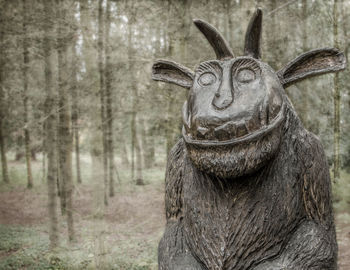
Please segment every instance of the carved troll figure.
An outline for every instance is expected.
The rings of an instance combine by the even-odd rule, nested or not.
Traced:
[[[344,69],[346,64],[344,54],[333,48],[328,48],[313,50],[301,55],[277,72],[260,60],[260,44],[262,13],[258,8],[251,20],[245,38],[245,56],[235,58],[227,43],[214,27],[201,20],[194,20],[194,24],[204,35],[215,51],[217,59],[200,63],[195,72],[172,61],[160,60],[153,64],[152,75],[154,80],[173,83],[189,89],[188,99],[184,104],[182,112],[183,120],[182,137],[170,152],[167,165],[165,202],[167,223],[164,235],[159,245],[159,270],[181,269],[250,270],[302,270],[307,269],[328,270],[337,268],[337,247],[330,193],[331,189],[329,170],[324,151],[318,138],[304,128],[283,88],[305,78]]]

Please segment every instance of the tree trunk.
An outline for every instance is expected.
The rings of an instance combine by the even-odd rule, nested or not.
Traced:
[[[112,70],[110,40],[111,9],[111,4],[110,0],[107,0],[105,27],[106,25],[105,38],[105,49],[106,61],[105,65],[106,93],[106,108],[107,142],[109,170],[108,174],[109,178],[109,196],[112,197],[114,196],[114,173],[115,169],[114,156],[114,151],[113,130],[114,126],[113,123],[113,119],[112,102],[113,104],[112,95]]]
[[[4,27],[4,23],[3,20],[0,24],[0,150],[2,169],[2,179],[5,183],[9,183],[9,179],[7,162],[6,151],[5,141],[4,126],[5,112],[4,108],[5,104],[4,98],[5,98],[3,83],[4,85],[4,56],[5,52],[3,42],[4,44],[4,33],[5,35]],[[0,18],[4,19],[3,13],[5,13],[4,11],[4,7],[1,7],[0,12]],[[6,3],[2,4],[6,6]]]
[[[54,62],[52,50],[53,46],[54,26],[51,20],[54,16],[55,2],[51,0],[44,1],[44,9],[46,17],[44,26],[45,34],[43,43],[44,47],[45,75],[46,101],[45,99],[45,113],[46,117],[45,124],[46,130],[45,134],[47,143],[46,147],[48,168],[47,173],[48,195],[48,211],[50,223],[49,236],[51,249],[52,249],[58,246],[58,225],[57,212],[56,189],[57,170],[56,139],[56,116],[54,111],[55,105],[55,98],[53,88],[54,87],[53,78]]]
[[[142,147],[144,151],[143,152],[144,167],[146,168],[150,168],[154,165],[155,159],[155,142],[153,134],[153,129],[151,128],[147,128],[145,124],[146,121],[144,119],[140,119],[140,128],[142,128]]]
[[[75,93],[75,95],[73,98],[73,108],[74,114],[72,111],[72,123],[74,138],[75,153],[76,169],[76,173],[77,181],[79,184],[82,183],[81,173],[80,158],[80,144],[79,135],[78,116],[78,108],[77,93]]]
[[[58,8],[58,17],[60,22],[57,33],[58,41],[58,86],[59,108],[58,139],[60,174],[62,181],[64,194],[66,199],[67,224],[69,241],[73,241],[75,237],[73,219],[73,194],[72,171],[72,139],[70,127],[71,125],[70,121],[71,119],[69,101],[68,85],[69,77],[68,61],[67,56],[69,50],[69,46],[68,42],[72,42],[69,38],[71,34],[69,29],[72,17],[67,15],[70,11],[66,9],[66,1],[59,1],[60,4]]]
[[[181,62],[186,62],[187,58],[188,39],[190,32],[191,17],[189,12],[192,4],[192,0],[183,0],[179,1],[169,1],[169,18],[177,18],[173,25],[168,27],[169,44],[169,48],[168,53],[172,58],[179,54]],[[176,136],[181,133],[181,124],[182,122],[179,116],[174,117],[176,109],[175,106],[178,103],[176,102],[177,92],[173,86],[169,86],[169,95],[167,108],[166,141],[166,148],[168,155],[170,150],[176,142]]]
[[[136,108],[135,101],[134,101],[136,98],[137,97],[133,96],[133,103],[132,107],[133,109],[131,117],[132,117],[131,120],[131,180],[133,181],[135,177],[134,172],[135,174],[135,156],[136,138],[136,111],[134,111]]]
[[[104,44],[103,40],[104,36],[103,13],[103,0],[99,0],[98,5],[98,65],[100,80],[100,103],[101,121],[102,143],[103,151],[102,155],[103,161],[103,170],[104,192],[104,204],[108,206],[108,162],[107,147],[106,132],[105,99],[105,88],[104,65],[104,57],[103,53],[104,49]]]
[[[75,38],[73,45],[71,48],[72,54],[71,52],[72,58],[72,72],[71,91],[72,103],[72,133],[74,142],[75,158],[76,173],[77,183],[82,183],[81,175],[80,162],[80,154],[79,131],[79,125],[78,121],[79,117],[78,86],[78,82],[77,78],[78,74],[78,65],[77,67],[78,58],[75,46],[75,45],[77,41]]]
[[[269,57],[270,58],[268,62],[270,66],[276,70],[278,69],[277,59],[276,51],[278,51],[278,42],[276,39],[276,35],[267,35],[267,41],[268,47],[270,52]],[[279,21],[277,21],[276,14],[272,14],[271,23],[271,29],[270,33],[277,33]],[[269,2],[269,10],[270,12],[276,10],[277,6],[277,0],[272,0],[270,1]]]
[[[120,142],[119,140],[122,150],[121,148],[122,154],[121,158],[122,160],[122,166],[125,167],[129,167],[130,165],[128,152],[127,147],[127,141],[123,132],[120,132],[120,137],[119,135]]]
[[[131,180],[133,181],[135,177],[134,172],[135,174],[135,155],[136,137],[136,111],[133,111],[136,109],[135,100],[136,98],[133,94],[132,100],[133,100],[131,120]]]
[[[47,153],[46,144],[46,134],[47,132],[45,122],[44,123],[42,126],[43,133],[42,134],[42,148],[43,146],[42,155],[42,182],[45,182],[46,177],[46,157]]]
[[[142,149],[140,137],[138,132],[137,134],[136,125],[135,127],[135,141],[136,159],[136,185],[144,185],[143,175],[142,170],[143,170],[142,157]],[[139,122],[138,120],[139,124],[138,126],[140,126],[140,120]]]
[[[23,99],[24,113],[23,117],[24,121],[24,135],[25,153],[27,169],[27,188],[33,188],[33,181],[31,165],[31,155],[30,138],[30,134],[28,126],[28,81],[29,59],[29,44],[27,28],[28,17],[27,12],[28,9],[27,0],[22,0],[23,8],[23,66],[22,70],[23,74]]]
[[[334,182],[338,181],[340,177],[340,101],[341,95],[340,97],[339,78],[339,73],[334,73],[334,88],[333,92],[334,106],[334,159]],[[338,0],[334,0],[333,13],[333,27],[334,47],[339,49],[338,24]]]
[[[5,140],[3,132],[3,122],[2,117],[3,119],[2,113],[0,113],[0,148],[1,154],[2,172],[2,178],[5,183],[9,183],[9,179],[8,170],[6,153],[5,146]],[[2,101],[2,98],[0,98],[0,101]],[[1,93],[0,94],[1,97]],[[1,89],[0,91],[1,92]]]
[[[309,129],[309,116],[308,118],[309,112],[309,85],[307,79],[306,81],[302,83],[304,84],[304,89],[302,89],[303,93],[301,113],[301,117],[303,121],[304,126]],[[302,17],[304,21],[302,28],[302,46],[303,52],[307,52],[308,51],[307,40],[308,18],[307,20],[307,0],[302,0]]]
[[[132,28],[132,24],[135,20],[134,13],[129,17],[130,21],[128,24],[129,29],[128,30],[128,50],[129,70],[131,83],[132,97],[132,110],[131,129],[131,133],[132,141],[131,145],[132,155],[132,180],[134,180],[135,164],[136,166],[136,185],[144,185],[142,174],[142,156],[140,142],[137,135],[137,127],[136,125],[137,121],[138,99],[138,91],[136,82],[136,78],[134,76],[134,67],[132,59],[133,52],[132,51],[132,35],[133,33]]]
[[[232,0],[224,0],[223,5],[225,13],[224,14],[224,31],[225,37],[228,43],[233,49],[234,47],[232,38],[233,26],[232,18],[231,16]]]

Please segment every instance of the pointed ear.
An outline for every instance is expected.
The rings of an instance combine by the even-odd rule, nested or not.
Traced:
[[[166,82],[175,84],[189,89],[193,85],[194,74],[191,70],[175,62],[166,60],[158,60],[153,64],[152,71],[152,79],[158,81]]]
[[[280,79],[283,86],[287,87],[292,84],[306,78],[326,73],[335,72],[345,69],[346,65],[346,59],[343,53],[337,49],[333,48],[325,48],[321,49],[318,49],[307,52],[297,57],[297,58],[290,62],[283,68],[276,73]]]

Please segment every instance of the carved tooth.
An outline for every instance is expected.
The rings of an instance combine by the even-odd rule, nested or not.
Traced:
[[[266,117],[265,115],[266,119],[266,125],[269,125],[270,121],[269,108],[269,106],[266,106]]]
[[[266,125],[266,111],[263,107],[262,105],[259,109],[259,117],[260,123],[262,127]]]
[[[209,129],[202,127],[198,127],[197,130],[197,136],[202,139],[203,139],[205,138],[207,133],[208,133]]]
[[[246,127],[249,133],[251,133],[257,130],[261,127],[261,124],[259,120],[259,111],[256,111],[249,121],[248,119],[245,123]]]
[[[232,122],[228,122],[225,126],[226,126],[226,129],[230,135],[231,139],[232,138],[236,137],[236,124]]]
[[[254,126],[252,125],[251,124],[251,120],[246,120],[245,123],[246,131],[247,129],[248,133],[252,133],[254,130],[253,131]]]
[[[214,129],[214,135],[215,139],[219,140],[220,141],[227,140],[230,136],[230,135],[226,129],[225,130],[224,126],[220,126],[220,127]]]
[[[236,129],[236,133],[237,137],[241,137],[249,133],[248,132],[248,131],[246,127],[245,122],[241,123],[243,122],[241,122],[237,124]]]
[[[228,140],[234,138],[236,135],[236,126],[233,122],[229,122],[225,124],[214,129],[214,137],[219,140],[221,141],[224,140]]]
[[[274,119],[277,115],[279,112],[281,108],[281,104],[282,102],[280,97],[276,95],[277,96],[274,96],[271,103],[269,112],[270,112],[269,117],[270,115],[270,119]]]
[[[280,105],[274,105],[274,104],[271,106],[270,107],[269,113],[270,119],[274,119],[277,115],[280,110]]]

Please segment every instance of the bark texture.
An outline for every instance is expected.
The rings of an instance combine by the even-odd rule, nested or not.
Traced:
[[[188,157],[186,146],[182,139],[174,146],[169,156],[166,177],[166,208],[167,228],[159,246],[159,269],[252,269],[256,270],[289,269],[336,269],[337,248],[330,194],[331,187],[327,163],[323,149],[318,139],[305,129],[289,104],[286,111],[286,120],[282,127],[282,139],[277,154],[262,168],[251,174],[232,179],[222,179],[199,170]]]
[[[114,149],[113,130],[114,126],[113,120],[112,101],[112,73],[111,50],[110,37],[111,15],[111,1],[107,0],[106,12],[105,33],[105,57],[106,55],[105,71],[106,101],[106,139],[108,155],[108,166],[109,188],[109,196],[112,197],[114,196],[114,176],[115,170],[114,153]]]
[[[5,11],[7,7],[8,3],[3,3],[2,8],[0,11],[0,50],[1,48],[0,55],[0,147],[1,163],[2,179],[5,183],[9,183],[9,178],[7,162],[5,138],[4,126],[5,114],[5,103],[4,99],[5,99],[4,87],[3,87],[5,76],[4,72],[5,72],[4,68],[5,64],[4,55],[5,48],[4,43],[4,37],[5,33],[4,26],[6,17]]]
[[[334,144],[333,142],[334,148],[333,160],[334,164],[334,181],[339,180],[340,176],[340,106],[341,102],[340,85],[339,87],[340,82],[338,73],[335,73],[333,81],[334,87],[333,91],[334,113]],[[333,11],[333,29],[334,45],[336,48],[339,47],[338,32],[338,1],[334,0]]]
[[[99,93],[100,97],[100,102],[101,124],[102,137],[103,151],[102,155],[103,159],[103,170],[104,192],[104,204],[108,206],[108,161],[106,129],[106,105],[105,85],[104,62],[104,31],[103,16],[104,12],[103,7],[103,1],[99,0],[98,5],[98,66],[100,79],[100,83],[99,87],[100,87]]]
[[[277,72],[260,60],[260,41],[262,25],[262,11],[257,8],[248,26],[245,38],[245,56],[235,58],[229,54],[230,50],[224,39],[214,27],[200,19],[193,22],[207,39],[220,60],[201,62],[194,73],[178,63],[162,60],[155,62],[152,69],[152,79],[172,83],[190,89],[182,110],[183,125],[182,138],[169,153],[166,177],[166,194],[165,199],[167,226],[159,247],[159,269],[272,270],[295,269],[333,270],[337,268],[337,247],[331,196],[331,184],[327,160],[322,146],[318,138],[304,128],[283,88],[303,79],[321,74],[343,70],[346,66],[345,55],[335,48],[316,49],[300,55]]]
[[[58,89],[59,109],[58,142],[59,169],[62,188],[62,192],[61,196],[65,196],[67,219],[68,238],[71,242],[75,237],[73,221],[73,193],[72,170],[72,145],[71,122],[70,103],[69,99],[68,86],[69,77],[68,60],[69,47],[67,41],[71,39],[71,32],[67,25],[59,24],[57,30],[59,39],[58,44]],[[63,1],[59,1],[58,18],[63,22],[71,18],[65,5],[67,2]]]
[[[24,113],[23,117],[24,127],[24,136],[25,152],[27,171],[27,187],[32,189],[33,185],[33,180],[31,166],[31,155],[30,138],[30,134],[28,126],[28,86],[29,80],[28,76],[29,64],[29,42],[27,26],[28,21],[28,17],[27,13],[28,5],[26,0],[22,0],[23,10],[23,35],[24,33],[23,41],[23,66],[22,70],[23,74],[23,101]]]
[[[45,139],[46,145],[45,150],[47,154],[47,167],[48,165],[47,174],[48,196],[48,212],[50,223],[49,233],[50,247],[54,248],[58,246],[58,230],[57,207],[57,193],[56,184],[58,167],[56,147],[56,115],[55,110],[56,106],[55,101],[53,76],[54,64],[53,44],[54,30],[54,23],[50,20],[48,20],[44,26],[44,48],[45,74],[45,86],[46,90],[45,111],[47,118],[45,122],[46,137]],[[55,2],[53,0],[49,0],[44,2],[44,10],[47,18],[52,18],[54,15]]]
[[[76,173],[77,182],[82,183],[81,173],[80,160],[80,151],[79,128],[79,97],[78,74],[79,69],[78,64],[78,56],[76,51],[77,37],[74,40],[73,46],[71,46],[72,64],[72,72],[70,90],[72,102],[71,108],[72,136],[72,140],[74,140],[75,159]],[[75,37],[77,35],[76,30],[74,33]]]

